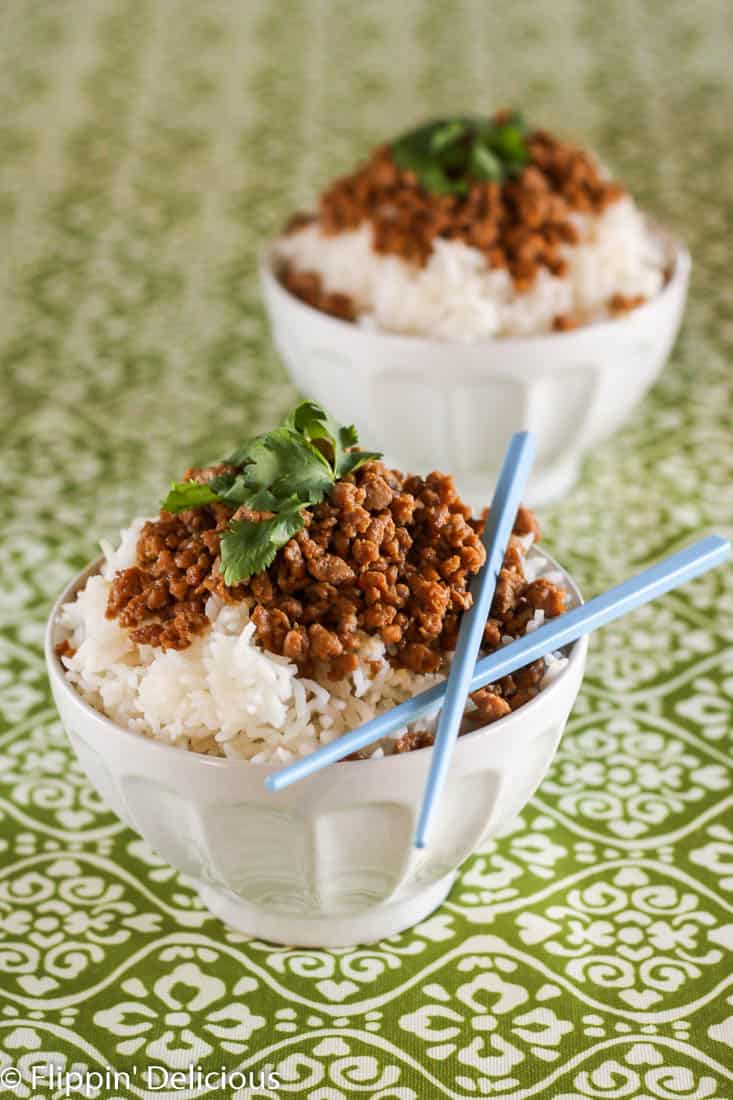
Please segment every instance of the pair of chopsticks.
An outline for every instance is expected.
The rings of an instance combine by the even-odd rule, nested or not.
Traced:
[[[665,593],[723,563],[731,553],[730,541],[713,534],[670,556],[585,603],[543,624],[535,631],[516,640],[476,662],[497,579],[535,449],[527,432],[512,436],[482,537],[488,560],[472,585],[473,606],[463,615],[456,648],[448,679],[413,697],[305,757],[268,776],[264,782],[271,791],[280,791],[442,707],[435,739],[429,775],[415,838],[416,848],[424,847],[428,842],[433,819],[449,769],[452,752],[468,694],[514,671],[571,643]]]

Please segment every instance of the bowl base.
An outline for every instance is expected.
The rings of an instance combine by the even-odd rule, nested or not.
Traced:
[[[451,873],[405,900],[378,906],[356,915],[337,915],[312,918],[268,912],[225,890],[199,883],[198,891],[204,905],[217,917],[236,931],[264,940],[283,945],[316,948],[350,947],[360,944],[368,944],[396,934],[421,921],[443,902],[452,885],[455,875]]]

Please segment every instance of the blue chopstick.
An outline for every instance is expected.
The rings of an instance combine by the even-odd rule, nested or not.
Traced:
[[[475,665],[506,549],[536,450],[533,439],[527,431],[513,435],[505,456],[483,533],[483,543],[487,555],[485,564],[471,586],[473,605],[462,617],[455,652],[446,683],[443,704],[438,721],[432,758],[415,837],[415,847],[424,848],[427,844],[436,809],[448,774],[453,750],[465,709]]]
[[[477,662],[470,686],[472,692],[535,660],[563,647],[724,562],[730,555],[730,542],[719,535],[711,535],[662,560],[584,604],[549,621],[532,633],[513,642]],[[445,682],[441,682],[297,761],[266,777],[265,784],[271,791],[278,791],[367,746],[439,707],[445,691]]]

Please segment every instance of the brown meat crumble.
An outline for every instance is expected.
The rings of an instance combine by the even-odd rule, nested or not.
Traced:
[[[343,320],[352,322],[357,319],[358,312],[352,298],[348,294],[326,291],[320,275],[313,271],[300,271],[292,265],[284,264],[280,271],[280,278],[282,282],[291,293],[305,303],[320,311]]]
[[[572,215],[578,213],[599,214],[625,193],[621,185],[604,177],[592,156],[581,148],[557,138],[545,130],[537,129],[527,139],[530,161],[520,174],[501,183],[491,181],[474,183],[466,196],[434,194],[423,189],[412,171],[401,169],[393,161],[389,145],[380,146],[358,170],[333,182],[321,196],[317,217],[298,213],[285,228],[291,233],[316,220],[325,234],[336,234],[359,227],[365,220],[371,224],[375,252],[394,255],[422,267],[427,263],[437,238],[461,241],[481,252],[491,268],[507,268],[518,290],[527,290],[542,267],[557,275],[564,275],[567,265],[561,254],[561,245],[578,243],[579,233]],[[318,273],[298,271],[287,263],[278,274],[282,282],[292,293],[314,307],[349,321],[357,315],[355,305],[346,295],[326,293]],[[556,327],[561,330],[573,327],[562,318]]]
[[[643,304],[646,300],[643,295],[624,295],[616,292],[609,301],[608,306],[610,312],[614,315],[619,315],[630,311]]]
[[[217,502],[173,515],[165,512],[145,525],[138,540],[136,565],[116,573],[110,591],[106,617],[118,620],[137,643],[183,650],[209,626],[204,604],[213,592],[228,603],[250,598],[257,639],[268,650],[288,657],[307,673],[324,664],[331,679],[347,676],[356,666],[361,632],[381,636],[393,665],[424,673],[440,671],[447,653],[455,647],[461,612],[471,606],[469,583],[486,559],[480,536],[481,524],[457,495],[452,477],[435,472],[424,478],[404,475],[372,460],[335,485],[330,498],[306,512],[306,526],[285,544],[267,570],[230,589],[224,584],[219,568],[219,541],[234,513],[229,506]],[[487,652],[499,646],[504,635],[520,635],[538,608],[549,617],[564,611],[564,591],[544,580],[525,582],[520,544],[514,538],[508,548],[483,640]],[[483,718],[525,700],[538,686],[524,670],[477,694],[475,702]],[[515,523],[515,535],[540,534],[533,514],[522,507]],[[221,472],[221,467],[187,471],[186,477],[204,481]]]

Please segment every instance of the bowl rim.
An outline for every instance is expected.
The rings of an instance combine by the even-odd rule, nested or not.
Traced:
[[[388,347],[419,347],[431,344],[455,349],[497,347],[521,348],[527,346],[535,346],[541,341],[568,342],[597,335],[602,337],[615,327],[651,313],[688,282],[692,264],[691,255],[683,243],[648,218],[648,224],[664,241],[669,249],[671,273],[658,294],[619,317],[590,323],[568,331],[554,331],[518,336],[496,336],[470,340],[450,339],[401,333],[363,327],[353,322],[342,320],[305,303],[290,292],[281,282],[275,273],[274,251],[278,238],[272,239],[259,252],[259,272],[266,299],[268,291],[287,304],[290,309],[319,320],[325,327],[335,332],[357,334],[362,339],[384,344]]]
[[[55,637],[60,611],[64,604],[70,602],[91,576],[99,572],[105,556],[100,555],[73,577],[55,600],[46,624],[44,643],[45,662],[52,689],[60,690],[71,700],[72,704],[118,737],[146,750],[175,754],[193,763],[222,768],[243,767],[260,770],[262,777],[285,766],[282,762],[258,762],[226,757],[214,757],[145,736],[122,726],[87,702],[69,681],[55,649]],[[460,739],[458,744],[489,735],[497,736],[530,717],[544,704],[559,693],[567,679],[580,667],[581,679],[589,640],[586,635],[571,644],[566,666],[555,679],[534,698],[515,711],[493,723],[465,734]],[[395,766],[396,762],[408,760],[419,754],[432,752],[432,745],[403,754],[393,754],[356,761],[340,760],[328,768],[378,767]],[[576,582],[544,549],[541,554],[548,560],[550,567],[561,572],[575,600],[580,604],[584,602],[582,594]]]

